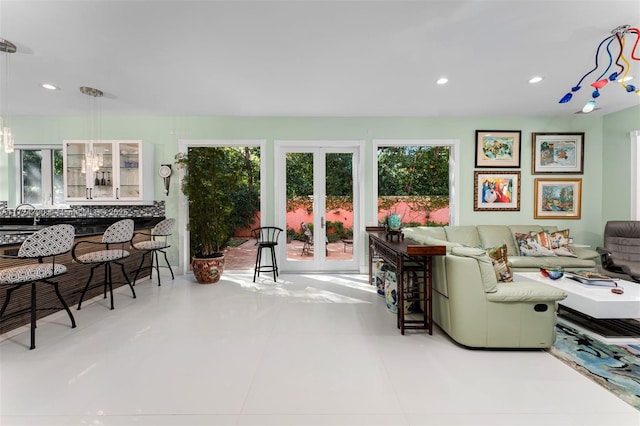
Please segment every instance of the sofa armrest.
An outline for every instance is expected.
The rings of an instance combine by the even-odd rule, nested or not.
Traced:
[[[497,280],[494,268],[491,260],[485,251],[481,249],[461,246],[462,247],[453,247],[449,256],[456,256],[474,259],[477,263],[477,268],[480,273],[479,277],[486,293],[497,291],[496,290]]]
[[[535,303],[554,302],[562,300],[566,298],[567,294],[563,291],[555,287],[546,284],[533,281],[516,281],[518,282],[506,283],[499,282],[495,293],[486,293],[487,300],[494,302],[531,302]]]
[[[597,247],[596,249],[600,256],[600,262],[603,269],[610,272],[617,274],[624,274],[628,275],[633,276],[631,272],[628,268],[625,268],[627,262],[619,260],[617,262],[613,257],[613,253],[610,251],[602,247]]]
[[[602,267],[607,270],[610,270],[615,267],[611,256],[612,252],[602,247],[597,247],[596,250],[599,254]]]
[[[571,250],[573,251],[577,258],[587,260],[596,259],[602,255],[597,250],[593,250],[588,248],[571,246]]]

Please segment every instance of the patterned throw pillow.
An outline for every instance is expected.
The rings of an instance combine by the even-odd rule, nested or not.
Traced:
[[[560,256],[577,257],[573,251],[569,246],[569,236],[570,230],[566,228],[565,230],[554,232],[549,234],[549,247],[556,255]]]
[[[512,282],[513,278],[511,270],[508,265],[507,247],[505,243],[501,246],[490,248],[486,250],[487,254],[491,260],[493,265],[497,280],[500,282]]]
[[[548,244],[548,234],[543,232],[539,233],[534,233],[530,234],[524,234],[516,233],[515,235],[516,241],[519,247],[521,255],[526,256],[542,257],[549,256],[555,256],[555,253],[550,248]]]

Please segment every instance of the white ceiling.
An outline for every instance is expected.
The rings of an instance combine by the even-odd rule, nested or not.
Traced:
[[[10,56],[8,107],[10,115],[77,115],[87,111],[87,97],[79,92],[79,86],[92,86],[105,92],[101,110],[107,115],[335,116],[431,116],[570,115],[581,109],[592,91],[587,81],[569,104],[559,105],[558,100],[592,67],[596,46],[617,26],[627,24],[640,28],[640,0],[570,1],[478,1],[241,1],[122,1],[0,0],[0,36],[17,44],[18,52]],[[604,87],[595,114],[605,114],[640,104],[640,96],[626,93],[618,84]],[[633,83],[640,87],[640,63],[635,62]],[[46,91],[39,86],[47,81],[62,88],[58,91]],[[536,86],[527,82],[535,74],[545,78]],[[443,75],[451,80],[445,87],[434,84]]]

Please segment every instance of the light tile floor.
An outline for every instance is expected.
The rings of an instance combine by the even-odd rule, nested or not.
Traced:
[[[145,280],[136,286],[137,299],[132,299],[125,289],[116,293],[116,310],[109,311],[106,300],[99,298],[74,313],[79,327],[72,330],[63,314],[38,323],[36,349],[29,352],[27,331],[0,342],[0,425],[640,425],[640,412],[543,351],[496,351],[468,350],[455,345],[437,329],[433,336],[418,331],[401,336],[395,326],[395,319],[363,275],[281,275],[277,284],[265,278],[254,284],[250,273],[226,272],[218,285],[199,285],[190,276],[164,277],[162,287]]]

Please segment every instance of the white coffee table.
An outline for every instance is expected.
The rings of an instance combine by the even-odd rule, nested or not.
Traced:
[[[640,319],[640,284],[624,280],[618,280],[618,286],[624,289],[624,294],[616,294],[611,292],[611,288],[585,285],[564,277],[557,280],[553,280],[541,276],[540,272],[519,272],[514,274],[514,281],[526,279],[542,282],[560,289],[567,293],[567,298],[559,302],[559,304],[596,319]]]

